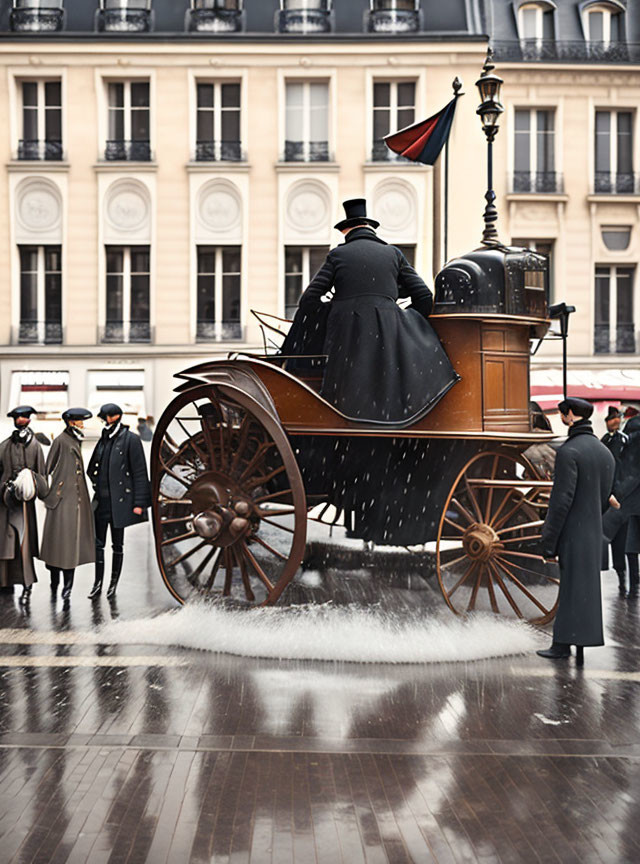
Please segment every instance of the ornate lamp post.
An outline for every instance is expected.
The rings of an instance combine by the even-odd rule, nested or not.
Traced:
[[[499,128],[499,119],[505,108],[500,102],[500,91],[503,80],[492,72],[495,67],[492,61],[493,50],[489,47],[482,73],[476,84],[480,93],[481,101],[476,113],[480,116],[484,133],[487,139],[488,149],[488,186],[485,198],[487,203],[484,213],[484,228],[482,240],[482,245],[490,247],[501,245],[499,240],[495,223],[498,217],[498,213],[495,204],[496,195],[493,189],[493,143]]]

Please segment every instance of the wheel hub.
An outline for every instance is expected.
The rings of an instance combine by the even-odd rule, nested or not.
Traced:
[[[251,499],[242,494],[241,490],[226,477],[215,472],[208,472],[194,481],[189,493],[196,515],[193,520],[193,529],[201,538],[214,542],[217,546],[226,547],[232,545],[255,530],[260,523]]]
[[[473,560],[485,562],[489,560],[493,555],[496,549],[500,544],[500,539],[498,535],[492,527],[486,524],[474,523],[466,530],[462,540],[465,551],[468,557]]]

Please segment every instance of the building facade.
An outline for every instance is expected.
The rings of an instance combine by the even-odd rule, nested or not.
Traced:
[[[638,12],[624,3],[485,2],[468,0],[191,0],[2,0],[0,17],[3,75],[0,88],[2,175],[0,201],[0,412],[13,403],[29,401],[51,416],[71,403],[94,407],[113,398],[134,415],[158,415],[171,397],[173,374],[210,356],[262,347],[262,333],[251,309],[286,317],[329,248],[342,239],[333,229],[345,198],[365,195],[386,239],[402,247],[429,282],[444,260],[478,245],[485,187],[485,144],[477,116],[475,87],[490,33],[503,79],[506,111],[495,149],[501,236],[551,254],[554,296],[577,305],[570,341],[574,364],[631,367],[637,362],[638,155],[637,110],[640,82],[635,43],[640,39]],[[437,111],[452,97],[451,82],[457,74],[465,84],[449,145],[449,226],[444,225],[444,160],[433,169],[391,157],[381,136]],[[558,346],[551,344],[538,362],[557,363]]]

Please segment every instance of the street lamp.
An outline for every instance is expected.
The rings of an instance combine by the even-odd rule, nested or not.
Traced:
[[[499,240],[495,223],[498,217],[498,213],[495,204],[496,195],[493,189],[493,143],[499,128],[500,115],[504,112],[504,108],[500,102],[500,91],[503,80],[492,72],[495,67],[492,62],[492,49],[488,48],[487,55],[481,76],[476,83],[481,97],[481,102],[476,113],[480,116],[488,147],[488,187],[485,195],[486,205],[483,218],[485,224],[482,240],[483,246],[492,247],[501,245]]]

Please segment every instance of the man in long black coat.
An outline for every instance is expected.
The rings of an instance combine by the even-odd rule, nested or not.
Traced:
[[[541,656],[556,660],[570,656],[570,646],[575,644],[577,661],[582,662],[583,646],[604,645],[601,598],[600,567],[602,543],[602,515],[607,508],[612,489],[615,470],[615,459],[608,449],[595,436],[590,422],[593,406],[584,399],[569,398],[558,404],[563,423],[569,427],[568,440],[559,448],[556,460],[554,483],[548,511],[542,531],[542,547],[545,558],[558,558],[560,567],[559,603],[553,631],[553,643],[549,649],[536,652]]]
[[[606,445],[616,460],[616,469],[618,472],[624,448],[628,440],[628,436],[620,430],[621,420],[621,412],[614,406],[610,406],[605,421],[607,432],[601,439],[602,443]],[[619,592],[622,597],[626,596],[626,563],[625,552],[627,537],[627,522],[624,522],[611,540],[611,546],[613,566],[618,576],[619,586]],[[604,543],[602,569],[607,571],[609,563],[607,543]]]
[[[624,528],[626,557],[629,565],[629,586],[628,597],[633,600],[638,598],[640,581],[638,555],[640,551],[640,416],[635,415],[627,423],[624,430],[627,438],[616,473],[614,484],[615,507],[607,511],[604,518],[604,531],[606,539],[614,540]]]
[[[95,520],[96,548],[95,582],[88,598],[95,599],[101,594],[104,575],[106,533],[110,528],[112,544],[112,571],[107,596],[110,600],[115,594],[122,569],[124,553],[124,528],[147,520],[147,510],[151,502],[150,487],[145,457],[140,438],[122,423],[122,409],[114,403],[108,403],[102,406],[98,415],[106,424],[102,435],[92,454],[87,471],[95,491],[93,503]]]

